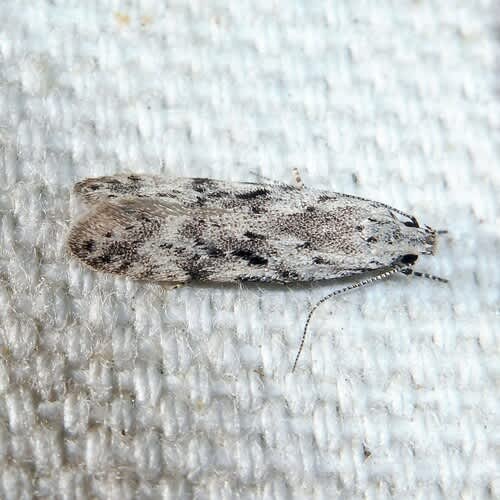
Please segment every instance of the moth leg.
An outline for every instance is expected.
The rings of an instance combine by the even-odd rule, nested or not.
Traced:
[[[296,188],[300,190],[303,189],[304,185],[298,169],[294,167],[292,170],[292,174],[294,178],[294,183],[295,181]]]

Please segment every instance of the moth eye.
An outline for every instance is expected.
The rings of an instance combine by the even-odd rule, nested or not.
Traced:
[[[404,225],[408,227],[413,227],[418,228],[420,227],[417,221],[413,216],[412,219],[413,220],[404,222]]]
[[[407,254],[403,256],[400,258],[401,263],[411,265],[415,263],[418,258],[418,256],[414,254]]]

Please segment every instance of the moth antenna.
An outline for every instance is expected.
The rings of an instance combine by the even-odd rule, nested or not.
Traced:
[[[411,275],[437,281],[444,283],[448,283],[449,281],[448,279],[442,278],[428,273],[424,273],[417,271],[414,270],[410,268],[404,268],[406,269],[401,269],[400,272],[406,275]]]
[[[304,345],[309,323],[313,314],[322,303],[334,297],[348,292],[354,289],[363,287],[373,283],[387,278],[397,272],[403,272],[403,270],[400,266],[396,266],[384,271],[379,274],[352,284],[340,289],[333,291],[318,301],[311,309],[306,320],[302,337],[292,370],[292,374],[294,372]],[[407,270],[411,268],[403,268]]]

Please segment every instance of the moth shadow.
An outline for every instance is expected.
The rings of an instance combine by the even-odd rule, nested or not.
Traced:
[[[173,286],[170,282],[163,285],[175,288],[185,288],[189,287],[198,289],[209,290],[233,290],[237,289],[263,293],[267,291],[277,292],[280,291],[288,291],[293,292],[307,290],[311,291],[329,288],[342,288],[354,282],[366,279],[376,274],[373,272],[367,272],[358,275],[341,278],[333,278],[321,280],[309,281],[283,282],[270,281],[258,282],[237,282],[223,283],[204,281],[193,281],[186,283]]]

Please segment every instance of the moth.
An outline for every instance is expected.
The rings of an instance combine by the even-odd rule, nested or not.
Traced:
[[[295,185],[259,182],[231,182],[202,178],[188,178],[122,174],[85,179],[74,186],[74,192],[88,210],[71,227],[68,239],[69,252],[96,271],[122,275],[133,279],[183,284],[195,281],[232,282],[270,282],[274,283],[313,282],[369,274],[364,279],[332,292],[318,302],[309,312],[293,370],[296,366],[312,314],[321,303],[334,296],[388,277],[397,272],[421,276],[445,282],[442,278],[414,271],[413,266],[420,255],[433,255],[436,247],[437,232],[428,226],[421,226],[416,218],[388,205],[356,196],[304,187],[296,170]]]

